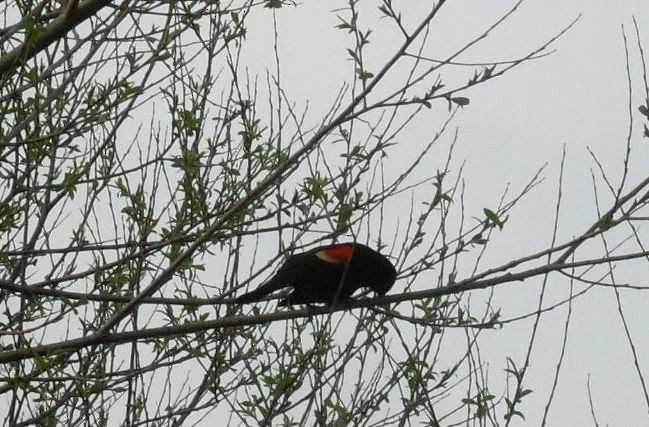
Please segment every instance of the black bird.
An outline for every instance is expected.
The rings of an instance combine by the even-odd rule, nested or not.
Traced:
[[[358,288],[367,287],[382,296],[386,294],[394,284],[396,277],[396,269],[387,258],[371,248],[359,243],[343,243],[319,247],[309,251],[289,257],[272,278],[258,288],[237,298],[235,302],[244,304],[257,301],[277,290],[286,287],[292,287],[293,291],[286,298],[279,302],[279,306],[298,304],[322,303],[331,304],[348,300]]]

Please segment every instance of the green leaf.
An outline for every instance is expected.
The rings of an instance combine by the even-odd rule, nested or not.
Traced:
[[[340,208],[338,219],[337,228],[338,231],[345,231],[348,229],[353,212],[353,207],[348,204],[342,204]]]
[[[310,196],[316,198],[323,198],[325,195],[325,186],[329,183],[326,179],[318,177],[310,177],[305,179],[305,183],[304,188],[306,193]]]
[[[487,243],[489,241],[483,237],[482,233],[479,233],[474,236],[473,236],[469,242],[471,244],[483,245]]]
[[[521,390],[518,394],[518,398],[520,398],[524,397],[529,394],[533,392],[533,390],[527,389],[523,389],[525,390]]]
[[[357,69],[356,71],[359,79],[363,81],[365,81],[374,77],[374,74],[370,72],[362,70],[363,69]]]
[[[281,0],[267,0],[264,6],[266,8],[275,9],[280,8],[284,5],[283,4]]]
[[[611,228],[614,224],[613,215],[609,214],[607,215],[601,219],[599,226],[600,229],[605,231]]]
[[[458,272],[453,272],[449,274],[448,279],[448,285],[452,285],[456,283],[457,273]]]
[[[412,98],[412,102],[416,103],[420,103],[429,109],[432,108],[432,104],[427,99],[423,99],[415,96],[415,97]]]
[[[76,172],[66,173],[63,182],[63,188],[72,200],[73,199],[76,191],[76,186],[79,176]]]
[[[37,68],[33,67],[35,68],[31,68],[25,75],[31,83],[36,83],[38,79],[38,72]]]
[[[355,51],[351,49],[348,48],[347,51],[351,58],[356,62],[360,62],[358,57]]]
[[[37,368],[42,371],[46,371],[52,367],[55,363],[55,359],[53,358],[49,358],[45,356],[35,356],[33,360]]]
[[[645,105],[640,105],[638,109],[639,109],[640,113],[647,117],[649,120],[649,106]]]
[[[470,99],[465,97],[453,97],[455,98],[451,98],[451,101],[456,104],[462,107],[463,107],[470,104]]]
[[[201,123],[201,119],[195,116],[191,111],[187,110],[183,110],[178,113],[180,119],[177,123],[181,125],[186,131],[189,136],[195,135],[193,134],[200,129]]]
[[[105,380],[101,380],[96,382],[91,386],[87,389],[87,393],[90,394],[94,394],[99,393],[106,389],[107,387],[107,383]]]
[[[338,15],[338,19],[342,22],[334,27],[336,27],[336,28],[345,30],[345,29],[349,31],[347,32],[353,32],[353,29],[351,24],[339,16]]]
[[[487,220],[487,225],[488,225],[492,224],[498,226],[501,230],[503,227],[504,223],[495,212],[489,209],[485,208],[484,207],[484,212],[486,216]]]

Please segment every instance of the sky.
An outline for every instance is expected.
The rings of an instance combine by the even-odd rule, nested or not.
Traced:
[[[550,47],[552,54],[523,63],[503,76],[461,93],[471,103],[459,110],[435,151],[427,159],[419,178],[428,178],[445,164],[453,133],[458,132],[450,170],[455,175],[461,170],[466,189],[464,205],[469,216],[481,216],[483,208],[495,209],[505,188],[515,195],[544,164],[543,181],[513,209],[503,230],[494,233],[489,249],[479,261],[479,271],[548,247],[551,242],[562,154],[565,150],[560,218],[556,240],[561,243],[585,231],[596,218],[592,176],[597,178],[601,206],[606,207],[611,204],[590,149],[615,185],[619,185],[630,126],[632,149],[627,189],[648,175],[649,139],[641,137],[643,124],[637,111],[645,95],[633,19],[637,19],[643,46],[649,53],[649,2],[645,0],[526,0],[499,28],[455,60],[460,62],[481,63],[515,60],[538,48],[576,19],[577,23]],[[547,426],[594,426],[589,406],[588,383],[599,425],[624,426],[649,426],[649,413],[632,360],[612,288],[595,288],[574,301],[561,375]],[[295,7],[287,6],[275,11],[282,87],[297,111],[306,111],[306,128],[314,128],[330,108],[343,84],[349,81],[352,66],[346,54],[351,36],[337,28],[346,0],[305,0]],[[433,27],[422,53],[427,57],[441,60],[483,32],[516,2],[512,0],[448,0]],[[534,390],[521,407],[527,420],[517,419],[513,425],[540,425],[560,353],[568,307],[564,305],[542,316],[525,386]],[[495,389],[503,389],[508,356],[521,365],[527,351],[533,318],[481,333],[481,358]],[[257,7],[249,17],[241,64],[264,83],[267,72],[275,73],[272,11]],[[390,173],[397,174],[438,131],[448,115],[448,104],[439,101],[401,132],[390,152]],[[364,1],[358,2],[362,27],[374,29],[364,55],[368,70],[376,73],[402,42],[397,31],[387,20],[378,18],[377,1]],[[649,332],[646,327],[649,296],[645,291],[622,290],[619,295],[644,375],[649,375]],[[492,304],[500,308],[504,320],[529,313],[537,306],[541,280],[533,280],[496,287]],[[405,27],[412,28],[431,7],[430,0],[393,0],[393,5],[402,12]],[[636,261],[615,271],[620,281],[649,287],[647,265]],[[451,331],[441,359],[450,363],[465,351],[466,341],[461,331]],[[570,296],[570,282],[555,277],[547,283],[546,306]],[[391,218],[403,218],[403,203],[423,200],[424,194],[407,193],[387,207]],[[441,77],[450,84],[464,82],[474,69],[446,67]],[[398,86],[408,69],[400,66],[376,90],[383,95]],[[629,101],[623,27],[628,40],[633,121],[629,122]],[[478,313],[490,293],[478,290],[470,295]],[[579,251],[580,260],[601,254],[598,244],[591,244]],[[420,290],[436,282],[436,271],[431,271],[416,284]],[[276,248],[261,248],[257,257],[265,261],[277,255]],[[458,278],[470,275],[474,261],[459,266]],[[627,228],[611,238],[614,244],[629,235]],[[404,281],[399,281],[392,292],[401,292]],[[204,425],[214,425],[208,416]],[[627,244],[628,252],[638,248]],[[641,227],[640,236],[649,237]],[[201,378],[203,371],[192,372]]]
[[[614,184],[619,186],[629,126],[628,88],[623,30],[628,40],[633,97],[632,149],[628,186],[647,175],[648,140],[641,137],[642,124],[636,109],[645,98],[633,16],[637,20],[644,49],[649,49],[649,3],[645,1],[610,1],[596,0],[550,1],[527,0],[498,30],[457,59],[468,63],[512,60],[533,51],[579,17],[575,26],[551,46],[552,54],[520,65],[504,76],[462,93],[472,101],[453,120],[459,134],[454,156],[456,169],[465,161],[463,176],[467,184],[466,211],[480,212],[483,207],[495,206],[507,184],[517,193],[544,163],[543,182],[515,208],[503,232],[495,234],[492,246],[479,265],[486,268],[547,247],[551,240],[562,153],[565,149],[565,164],[558,238],[559,243],[583,232],[596,218],[591,173],[600,176],[590,148]],[[594,425],[588,402],[588,382],[599,425],[649,426],[648,411],[633,364],[613,290],[599,287],[574,301],[563,368],[547,425]],[[277,11],[281,76],[288,97],[298,106],[308,104],[309,116],[314,118],[328,109],[342,83],[348,79],[350,64],[343,51],[350,44],[348,35],[334,27],[345,1],[305,1],[295,8],[286,7]],[[502,0],[475,1],[448,1],[424,50],[428,57],[441,58],[484,30],[515,2]],[[523,406],[527,421],[518,420],[518,425],[539,425],[561,349],[567,306],[563,306],[542,317],[526,385],[534,391]],[[482,334],[482,354],[492,379],[497,385],[509,356],[522,363],[531,334],[531,321],[522,321]],[[366,55],[369,70],[374,71],[395,51],[397,36],[376,13],[376,2],[360,2],[361,23],[374,30]],[[647,292],[623,291],[619,294],[644,374],[649,374],[649,333],[646,328]],[[274,69],[271,22],[264,16],[252,16],[245,57],[251,70]],[[505,318],[528,313],[538,304],[539,280],[498,287],[493,298]],[[434,105],[427,119],[405,130],[391,159],[396,164],[432,136],[447,105]],[[411,27],[430,8],[430,1],[393,2]],[[618,271],[620,280],[646,286],[647,264],[635,263]],[[558,301],[570,295],[567,280],[549,280],[547,302]],[[464,79],[463,71],[454,69],[443,77],[449,81]],[[600,204],[608,207],[612,197],[601,187]],[[599,254],[597,244],[582,250],[581,257]],[[431,161],[431,171],[445,162],[445,149],[437,162]],[[626,237],[628,229],[611,240]],[[476,300],[487,294],[476,292]]]

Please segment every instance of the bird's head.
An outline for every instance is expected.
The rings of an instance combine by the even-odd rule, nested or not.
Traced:
[[[391,289],[395,282],[397,273],[395,268],[388,258],[374,250],[364,245],[356,244],[353,256],[353,262],[357,262],[363,266],[359,271],[362,271],[365,276],[363,279],[363,285],[369,287],[379,295],[383,296]]]

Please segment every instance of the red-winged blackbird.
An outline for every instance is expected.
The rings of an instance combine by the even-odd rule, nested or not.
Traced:
[[[283,300],[278,305],[321,303],[331,304],[346,301],[359,288],[366,287],[381,295],[385,295],[393,285],[396,278],[396,270],[387,258],[371,248],[358,243],[345,243],[319,247],[309,251],[289,257],[272,278],[258,288],[237,298],[236,303],[252,303],[277,290],[286,287],[292,287],[293,291]]]

